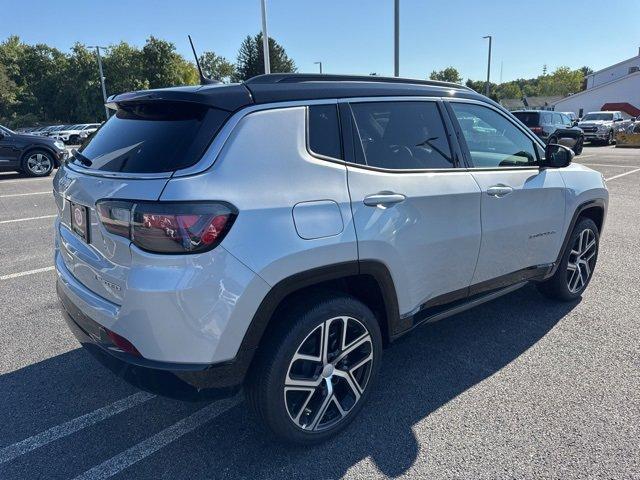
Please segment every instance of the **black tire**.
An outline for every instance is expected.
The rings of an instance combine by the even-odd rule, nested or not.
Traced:
[[[54,168],[55,162],[53,155],[45,149],[35,149],[27,152],[23,155],[21,163],[21,169],[24,174],[31,177],[45,177],[50,175]]]
[[[79,143],[79,136],[77,135],[73,135],[71,136],[70,136],[68,141],[67,143],[71,145],[78,145]]]
[[[594,221],[583,216],[577,222],[571,234],[569,241],[554,275],[547,280],[538,284],[539,291],[550,298],[562,301],[572,301],[581,296],[591,280],[596,265],[599,248],[599,234],[598,229]],[[595,241],[593,249],[587,249],[582,257],[575,254],[578,240],[584,231],[589,231]],[[579,288],[570,288],[575,279],[576,284],[580,283]],[[586,266],[577,259],[579,258],[588,259]],[[569,270],[569,261],[577,268]],[[575,278],[576,272],[580,276],[579,280]]]
[[[368,307],[355,298],[338,293],[334,295],[324,294],[288,305],[274,320],[277,325],[261,347],[245,385],[247,402],[253,412],[280,440],[290,443],[310,445],[322,442],[333,436],[346,427],[356,416],[368,398],[381,363],[382,343],[379,325],[374,315]],[[313,360],[294,360],[294,356],[302,350],[322,356],[322,343],[317,344],[316,339],[324,338],[325,327],[331,336],[325,344],[334,345],[337,337],[344,327],[353,335],[361,326],[365,342],[341,360],[339,354],[334,358],[335,370],[327,364]],[[301,392],[300,388],[290,387],[285,394],[285,381],[293,382],[291,374],[294,370],[313,373],[301,373],[303,380],[309,378],[320,383],[308,392]],[[350,369],[348,363],[352,354],[364,355],[364,359],[354,359]],[[331,422],[332,409],[339,414],[335,424]],[[361,367],[354,368],[369,356],[372,360]],[[353,372],[348,381],[342,377],[347,370]],[[346,324],[335,317],[349,317]],[[335,402],[327,392],[335,392]],[[338,399],[339,392],[344,392],[344,398]],[[357,343],[347,343],[347,350]],[[329,406],[322,413],[325,402]],[[365,338],[367,332],[371,338]]]
[[[582,153],[584,144],[584,140],[583,138],[579,138],[576,143],[574,147],[574,152],[576,156],[580,155]]]

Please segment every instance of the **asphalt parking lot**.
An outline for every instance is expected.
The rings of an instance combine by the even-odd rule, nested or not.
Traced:
[[[557,304],[542,298],[532,286],[524,288],[498,300],[417,331],[386,350],[377,389],[360,416],[347,431],[330,442],[308,450],[278,445],[248,414],[241,396],[219,401],[186,402],[155,396],[136,389],[100,365],[78,345],[61,318],[55,293],[52,250],[54,204],[51,195],[51,179],[26,179],[14,174],[0,174],[0,419],[0,479],[66,478],[186,478],[396,478],[640,478],[640,246],[640,150],[587,146],[576,160],[602,172],[608,180],[611,199],[596,273],[582,300],[573,304]]]

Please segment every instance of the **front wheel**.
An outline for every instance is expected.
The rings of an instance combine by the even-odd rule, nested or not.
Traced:
[[[380,365],[382,346],[380,329],[377,320],[369,308],[355,298],[347,296],[322,296],[311,304],[301,303],[290,306],[285,314],[275,320],[279,327],[262,347],[246,386],[248,403],[254,412],[279,439],[289,442],[309,445],[323,441],[336,434],[351,422],[365,403]]]
[[[580,155],[581,154],[583,150],[584,142],[583,138],[579,138],[576,143],[574,147],[574,152],[576,156]]]
[[[611,130],[608,135],[607,141],[607,145],[612,145],[614,142],[614,134],[613,130]]]
[[[548,297],[564,301],[571,301],[581,296],[591,280],[596,264],[599,247],[599,233],[596,224],[590,218],[580,218],[573,230],[567,247],[555,273],[550,279],[538,284],[539,290]]]
[[[50,175],[54,167],[54,161],[52,155],[48,152],[44,150],[34,150],[29,152],[23,157],[22,166],[22,171],[27,175],[33,177],[42,177]]]

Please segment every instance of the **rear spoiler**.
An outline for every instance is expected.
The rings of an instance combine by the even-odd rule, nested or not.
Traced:
[[[253,103],[252,97],[248,89],[243,84],[216,84],[214,85],[180,87],[129,92],[110,96],[104,104],[111,109],[117,109],[119,104],[146,102],[184,102],[195,103],[212,107],[231,112]]]

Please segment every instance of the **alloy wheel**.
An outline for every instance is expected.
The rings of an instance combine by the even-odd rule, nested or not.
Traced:
[[[594,269],[597,251],[597,242],[595,234],[592,229],[583,229],[576,239],[570,252],[567,267],[567,282],[568,288],[571,293],[577,293],[585,287]]]
[[[284,388],[284,400],[288,415],[296,426],[306,431],[316,431],[325,430],[336,425],[346,418],[355,405],[359,402],[369,382],[374,360],[372,338],[366,327],[357,319],[345,315],[327,320],[315,328],[301,343],[294,354],[287,371]]]
[[[33,174],[38,175],[42,175],[47,173],[52,167],[51,159],[47,155],[37,152],[28,157],[27,162],[27,167]]]

